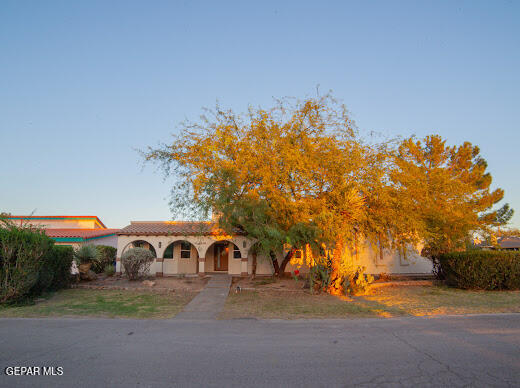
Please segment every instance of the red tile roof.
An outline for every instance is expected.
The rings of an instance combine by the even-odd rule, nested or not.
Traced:
[[[140,221],[134,222],[120,230],[117,234],[120,235],[175,235],[181,236],[194,235],[219,235],[225,233],[213,222],[200,222],[178,221]],[[237,229],[234,234],[244,234],[243,232]]]
[[[101,237],[116,234],[120,229],[44,229],[46,235],[52,238],[81,238],[88,239],[96,237]]]

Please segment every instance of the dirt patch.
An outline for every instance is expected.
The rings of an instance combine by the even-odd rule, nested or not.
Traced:
[[[119,276],[108,277],[101,275],[96,280],[88,282],[80,282],[77,287],[80,288],[92,288],[115,289],[133,289],[138,290],[147,289],[161,291],[167,290],[172,291],[183,291],[198,292],[202,290],[208,281],[209,277],[148,277],[148,278],[136,281],[130,281],[125,277]]]
[[[237,286],[244,290],[273,291],[289,291],[293,292],[298,291],[303,291],[306,281],[303,279],[296,280],[292,278],[257,277],[253,280],[250,278],[234,277],[232,283],[232,290],[236,290]]]

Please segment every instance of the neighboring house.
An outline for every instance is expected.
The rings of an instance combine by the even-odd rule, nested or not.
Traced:
[[[507,250],[513,250],[517,251],[520,250],[520,237],[517,237],[512,236],[508,237],[501,237],[497,238],[497,242],[500,247],[500,249]]]
[[[224,234],[214,222],[195,222],[167,221],[151,222],[133,222],[118,232],[116,272],[121,273],[121,257],[124,252],[133,247],[142,247],[150,250],[157,257],[150,269],[150,275],[161,276],[184,274],[203,274],[209,272],[223,272],[235,275],[247,276],[252,273],[253,256],[251,251],[254,241],[238,230],[231,235]],[[420,256],[417,251],[409,249],[405,256],[396,251],[375,249],[364,245],[357,252],[353,252],[353,261],[355,265],[365,266],[368,273],[377,274],[383,273],[392,274],[429,274],[433,271],[431,261]],[[302,251],[298,251],[285,270],[292,273],[296,268],[303,273],[308,272],[309,268],[303,262]],[[261,275],[269,275],[274,272],[270,258],[258,256],[256,274]],[[283,259],[283,251],[276,256],[280,263]]]
[[[495,246],[481,240],[475,239],[474,242],[475,247],[480,248],[484,250],[494,250],[498,249],[503,250],[507,250],[520,251],[520,237],[510,236],[504,236],[502,237],[497,237]]]
[[[40,227],[44,230],[47,235],[56,241],[56,245],[68,245],[76,248],[84,244],[105,245],[117,247],[117,237],[116,233],[120,229],[108,229],[97,216],[7,216],[8,219],[17,224],[28,224]]]

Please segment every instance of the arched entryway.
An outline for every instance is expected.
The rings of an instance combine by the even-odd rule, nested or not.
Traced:
[[[230,241],[226,240],[216,241],[208,247],[205,257],[205,272],[223,272],[233,274],[241,274],[241,268],[242,254],[237,245]]]
[[[163,275],[182,274],[194,274],[198,272],[198,252],[195,246],[187,240],[177,240],[170,243],[165,249],[162,260],[163,265]]]

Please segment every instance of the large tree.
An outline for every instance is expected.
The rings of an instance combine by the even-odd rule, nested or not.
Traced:
[[[255,251],[272,258],[276,273],[282,273],[297,248],[311,247],[317,252],[332,251],[330,292],[339,292],[343,279],[341,272],[341,253],[356,245],[358,241],[369,241],[381,250],[385,247],[403,248],[410,243],[425,242],[428,248],[452,249],[471,232],[496,219],[496,214],[488,210],[504,196],[502,190],[490,191],[491,176],[486,172],[486,163],[479,155],[478,148],[466,143],[459,147],[449,147],[439,136],[431,136],[419,142],[412,138],[400,142],[366,141],[357,131],[344,106],[327,96],[300,101],[285,99],[280,101],[271,109],[251,109],[243,116],[219,108],[209,111],[197,123],[185,123],[172,141],[157,148],[149,148],[145,155],[147,160],[162,162],[165,171],[176,178],[172,191],[171,205],[175,214],[206,216],[211,212],[219,215],[220,226],[228,232],[238,227],[257,240]],[[285,248],[287,252],[280,265],[274,255]]]

